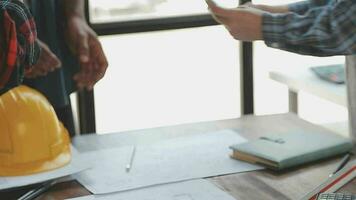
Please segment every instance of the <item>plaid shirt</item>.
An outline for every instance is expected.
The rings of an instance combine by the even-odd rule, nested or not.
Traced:
[[[263,21],[262,28],[264,40],[267,46],[301,54],[319,56],[346,55],[356,54],[356,0],[311,0],[290,4],[288,13],[281,13],[275,14],[267,13],[263,14]]]
[[[15,0],[0,0],[0,73],[0,94],[20,84],[23,79],[24,70],[30,70],[32,65],[36,64],[40,51],[36,41],[37,35],[34,21],[29,11],[25,5],[19,1]]]

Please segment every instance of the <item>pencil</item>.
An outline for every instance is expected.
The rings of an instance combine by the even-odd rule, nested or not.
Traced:
[[[330,177],[337,173],[339,171],[347,164],[351,157],[351,153],[347,153],[343,158],[338,166],[335,171],[331,174],[328,176]]]
[[[42,184],[38,187],[32,190],[31,190],[19,198],[18,200],[32,200],[39,196],[45,192],[49,189],[58,182],[56,181],[58,180],[51,180],[53,181],[49,181]]]
[[[133,146],[133,147],[130,159],[127,165],[126,166],[126,172],[129,172],[132,166],[136,150],[136,146]]]

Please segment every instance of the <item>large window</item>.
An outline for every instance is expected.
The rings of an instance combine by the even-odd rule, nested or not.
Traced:
[[[235,41],[230,38],[222,27],[218,26],[199,28],[132,34],[100,37],[110,63],[106,76],[95,88],[95,100],[97,129],[97,133],[146,128],[191,122],[231,118],[239,116],[239,82],[238,49]]]
[[[121,1],[113,0],[89,0],[90,18],[92,23],[120,22],[135,21],[139,20],[152,19],[158,19],[174,17],[187,16],[195,16],[204,14],[208,13],[206,4],[204,0],[119,0]],[[230,7],[234,7],[238,4],[238,0],[216,0],[219,4]]]
[[[193,122],[240,117],[240,82],[238,42],[232,39],[226,30],[221,26],[207,26],[195,28],[102,36],[100,38],[110,63],[106,76],[95,88],[95,98],[97,133],[105,133]],[[255,113],[259,115],[288,112],[288,96],[286,87],[269,79],[268,72],[276,68],[288,70],[288,67],[319,65],[344,62],[342,57],[321,58],[297,55],[266,47],[263,42],[254,42],[254,97]],[[144,20],[157,19],[169,19],[181,16],[190,16],[194,20],[200,16],[208,14],[204,0],[90,0],[90,21],[95,24],[115,23],[140,22],[143,26],[147,25]],[[347,119],[346,109],[308,94],[302,93],[299,97],[300,107],[300,115],[307,120],[319,123],[342,121]],[[295,2],[295,0],[257,0],[253,3],[280,4]],[[237,0],[218,0],[223,6],[233,7],[237,5]],[[299,62],[289,62],[296,59]]]
[[[231,38],[222,26],[208,26],[206,27],[113,35],[99,37],[102,43],[110,64],[106,76],[95,88],[95,101],[97,133],[103,133],[146,128],[201,121],[234,118],[240,116],[239,91],[239,62],[238,43]],[[116,1],[92,0],[90,6],[92,23],[122,22],[182,16],[196,16],[209,14],[204,1],[161,0],[145,1]]]

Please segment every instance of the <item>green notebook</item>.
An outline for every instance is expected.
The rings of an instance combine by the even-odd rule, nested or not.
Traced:
[[[328,132],[310,132],[296,131],[282,134],[276,134],[262,137],[257,140],[239,144],[230,147],[233,151],[232,158],[242,160],[253,163],[265,165],[266,167],[277,170],[295,166],[340,154],[348,152],[352,149],[353,145],[350,139]]]

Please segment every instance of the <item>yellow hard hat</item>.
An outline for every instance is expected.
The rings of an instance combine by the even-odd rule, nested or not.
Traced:
[[[63,166],[69,163],[71,159],[69,134],[57,117],[53,108],[45,97],[37,91],[26,86],[19,86],[12,89],[0,96],[0,176],[16,176],[32,174],[52,170]]]

